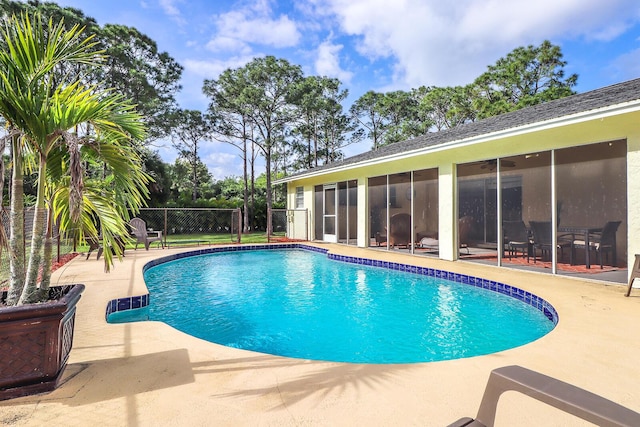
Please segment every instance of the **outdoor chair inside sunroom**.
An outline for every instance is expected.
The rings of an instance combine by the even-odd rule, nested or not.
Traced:
[[[611,254],[611,258],[610,265],[614,267],[617,265],[617,241],[616,237],[617,231],[622,221],[609,221],[604,226],[600,232],[589,233],[589,245],[588,249],[586,240],[577,239],[572,241],[572,264],[575,259],[575,249],[581,249],[594,251],[598,257],[600,268],[603,269],[603,255],[607,254],[607,262],[609,265],[609,254]]]
[[[529,261],[531,240],[529,234],[529,232],[523,220],[518,221],[505,221],[503,224],[503,228],[505,247],[508,253],[509,260],[513,256],[518,257],[518,252],[520,252],[524,258],[525,253]]]
[[[542,261],[550,261],[552,258],[551,250],[554,248],[552,234],[552,223],[549,221],[530,221],[529,223],[531,228],[533,240],[532,248],[533,252],[534,263],[536,262],[537,252],[538,248],[540,251]],[[557,236],[555,250],[560,249],[560,260],[564,258],[564,249],[572,247],[573,234],[563,234]]]

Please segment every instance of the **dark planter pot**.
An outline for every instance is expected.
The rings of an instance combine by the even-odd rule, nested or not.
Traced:
[[[73,339],[76,306],[85,287],[81,284],[51,287],[49,302],[10,307],[0,306],[0,400],[52,391],[57,387],[67,362]],[[3,301],[6,297],[6,291],[2,296]]]

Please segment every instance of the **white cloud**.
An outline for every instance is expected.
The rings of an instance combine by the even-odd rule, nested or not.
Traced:
[[[232,153],[230,153],[219,151],[220,147],[214,152],[212,152],[202,157],[202,161],[207,167],[210,173],[213,175],[214,179],[219,180],[232,175],[238,176],[242,174],[242,163],[239,156]],[[231,150],[234,148],[229,146]]]
[[[230,12],[221,16],[217,23],[220,33],[229,37],[233,37],[248,42],[272,46],[277,48],[294,46],[298,43],[300,36],[295,23],[286,16],[281,16],[277,19],[273,19],[267,16],[252,17],[248,16],[241,12]]]
[[[185,70],[199,76],[217,76],[225,69],[222,61],[212,61],[198,60],[186,59],[183,64]]]
[[[271,9],[267,2],[259,2],[248,8],[235,10],[215,16],[215,23],[217,32],[207,45],[208,49],[234,51],[241,48],[245,53],[249,50],[248,45],[253,44],[281,48],[296,46],[300,42],[301,36],[296,23],[286,15],[281,15],[273,18]]]
[[[252,55],[247,56],[241,56],[222,59],[217,59],[209,61],[205,60],[196,60],[188,59],[184,61],[183,65],[186,73],[191,73],[196,76],[211,79],[215,79],[224,71],[229,68],[234,69],[242,67],[252,60],[256,56]]]
[[[200,146],[200,156],[201,160],[207,167],[210,173],[213,175],[214,179],[219,180],[232,175],[237,176],[242,176],[242,163],[239,155],[239,151],[230,145],[215,141],[203,141]],[[164,163],[173,164],[178,156],[177,150],[171,145],[170,140],[160,140],[152,144],[152,149],[157,150]]]
[[[640,18],[640,4],[635,0],[537,0],[534,5],[528,0],[468,0],[455,2],[443,2],[439,0],[408,0],[397,2],[382,0],[330,0],[333,14],[346,34],[359,37],[357,51],[373,60],[390,57],[395,61],[396,80],[408,87],[423,85],[451,85],[468,83],[498,59],[518,46],[540,43],[544,39],[554,40],[565,38],[582,38],[586,40],[612,40]]]
[[[178,8],[175,4],[176,0],[161,0],[159,1],[160,5],[167,15],[173,16],[177,16],[181,14]]]
[[[223,71],[230,68],[235,69],[243,66],[253,59],[253,54],[251,56],[209,60],[203,60],[187,59],[182,62],[184,69],[181,81],[183,85],[182,91],[177,94],[177,99],[182,108],[195,109],[205,111],[208,107],[210,101],[202,92],[203,83],[205,79],[217,79]]]
[[[206,47],[209,51],[216,52],[240,52],[246,54],[250,54],[252,50],[248,44],[243,41],[236,38],[224,36],[218,36],[211,40],[207,43]]]
[[[184,0],[159,0],[160,5],[165,14],[169,16],[181,25],[185,23],[185,22],[177,5],[177,3],[182,3]]]
[[[150,145],[153,150],[157,150],[164,163],[173,164],[177,157],[177,152],[173,146],[171,145],[171,141],[168,139],[164,139],[155,141]]]
[[[640,49],[636,49],[632,51],[622,55],[615,59],[607,71],[609,71],[613,76],[613,80],[620,81],[628,80],[640,76]]]
[[[354,74],[342,69],[340,65],[339,54],[343,48],[343,45],[336,45],[327,40],[319,45],[317,51],[317,57],[315,61],[315,67],[316,73],[322,76],[334,77],[340,79],[342,82],[349,83]]]

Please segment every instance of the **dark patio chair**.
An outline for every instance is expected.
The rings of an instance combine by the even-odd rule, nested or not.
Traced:
[[[470,236],[473,229],[474,221],[473,217],[471,215],[467,215],[462,217],[458,221],[458,242],[459,252],[460,254],[462,249],[466,250],[467,254],[470,254],[469,246]]]
[[[517,258],[519,249],[522,252],[523,258],[526,250],[527,260],[528,262],[530,253],[529,249],[531,242],[528,231],[524,222],[525,221],[504,221],[503,226],[504,240],[508,253],[509,260],[514,256]]]
[[[410,247],[412,237],[411,226],[411,216],[407,213],[397,213],[390,217],[389,242],[391,247],[400,246]]]
[[[530,397],[599,426],[640,426],[640,414],[619,404],[583,389],[540,373],[518,366],[506,366],[492,370],[475,419],[465,417],[449,425],[449,427],[486,427],[494,425],[499,398],[504,392],[515,391]]]
[[[89,259],[90,255],[93,250],[97,249],[97,255],[96,259],[99,260],[101,256],[104,252],[104,245],[101,237],[86,237],[85,239],[89,247],[86,259]],[[120,237],[115,237],[115,245],[117,245],[119,249],[119,252],[124,258],[125,254],[125,248],[126,244],[124,239]],[[115,255],[116,253],[115,249],[110,245],[111,252]]]
[[[616,237],[617,231],[622,221],[609,221],[604,226],[601,232],[593,233],[589,234],[589,248],[587,249],[585,240],[573,240],[572,245],[572,260],[574,259],[575,249],[579,249],[594,250],[598,256],[601,269],[603,269],[603,253],[612,253],[612,260],[611,264],[614,268],[617,264],[617,242]]]
[[[541,254],[541,260],[545,260],[545,253],[551,260],[551,250],[553,249],[552,228],[552,223],[549,221],[530,221],[530,225],[533,237],[533,244],[532,244],[534,263],[536,262],[536,250],[540,248]],[[571,248],[573,239],[573,234],[563,234],[556,237],[556,250],[560,248],[561,254],[561,260],[564,256],[564,248]]]
[[[103,247],[100,238],[92,236],[85,236],[85,240],[88,245],[89,245],[89,249],[87,253],[86,260],[88,260],[93,250],[97,250],[97,258],[95,259],[99,259],[103,252]]]
[[[380,247],[382,243],[385,243],[385,247],[386,245],[386,231],[384,235],[379,232],[376,232],[374,237],[375,239],[375,241],[378,247]]]
[[[153,242],[159,241],[164,249],[164,245],[162,239],[162,231],[151,231],[147,230],[145,221],[139,218],[132,218],[129,223],[132,232],[136,238],[136,244],[134,250],[138,250],[137,249],[138,244],[143,243],[146,250],[149,250],[149,245]]]

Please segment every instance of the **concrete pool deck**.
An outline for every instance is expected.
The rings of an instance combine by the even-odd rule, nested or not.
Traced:
[[[467,262],[451,262],[336,245],[317,245],[339,254],[432,267],[495,280],[525,289],[549,301],[558,310],[560,322],[550,334],[528,345],[489,355],[449,361],[402,365],[360,365],[289,359],[224,347],[188,336],[160,322],[106,324],[105,311],[108,300],[147,293],[142,276],[142,265],[158,257],[195,249],[191,248],[129,251],[110,273],[103,273],[103,262],[79,256],[54,273],[53,284],[84,283],[87,287],[78,305],[74,344],[61,386],[52,393],[0,402],[0,425],[31,426],[84,426],[101,424],[139,426],[308,426],[398,425],[443,426],[465,416],[475,416],[491,369],[508,365],[520,365],[576,385],[640,412],[640,289],[634,289],[630,298],[624,297],[626,286],[500,268]],[[497,426],[578,426],[590,424],[511,391],[499,399]]]

